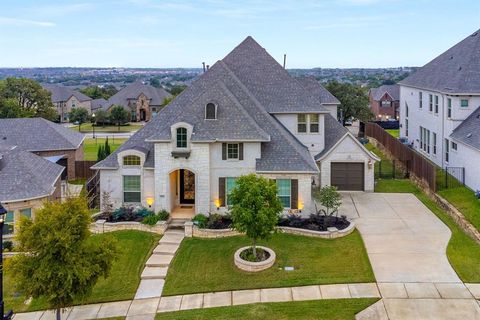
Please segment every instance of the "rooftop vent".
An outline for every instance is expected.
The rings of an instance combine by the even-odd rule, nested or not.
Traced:
[[[472,136],[472,133],[468,133],[466,137],[469,138]]]
[[[458,71],[461,71],[462,69],[462,67],[459,67]]]
[[[478,32],[476,32],[471,35],[473,37],[474,37],[478,35]]]

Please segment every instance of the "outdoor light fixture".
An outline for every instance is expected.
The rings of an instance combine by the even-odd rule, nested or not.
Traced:
[[[218,199],[216,199],[215,202],[214,202],[217,209],[218,211],[220,208],[220,200]]]
[[[3,228],[7,213],[7,211],[0,203],[0,312],[2,319],[6,320],[10,320],[13,315],[13,311],[9,311],[5,316],[4,310],[3,289]]]
[[[299,201],[298,202],[298,208],[300,213],[301,213],[304,207],[304,206],[303,202]]]
[[[154,202],[154,198],[152,197],[147,197],[146,200],[147,205],[148,203],[149,208],[151,208],[151,206],[152,206]]]
[[[368,164],[368,168],[371,169],[372,167],[373,162],[371,161],[373,160],[369,159]]]
[[[92,125],[93,135],[93,139],[95,139],[95,113],[92,113],[92,123],[93,121]]]

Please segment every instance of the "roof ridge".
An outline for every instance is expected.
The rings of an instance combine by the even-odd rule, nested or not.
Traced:
[[[293,140],[291,134],[283,132],[286,130],[283,126],[279,125],[277,120],[273,118],[273,116],[265,110],[265,109],[259,102],[236,76],[228,67],[223,61],[220,61],[222,66],[224,67],[228,73],[239,85],[242,89],[252,100],[255,104],[266,116],[275,127],[279,129],[279,133],[291,144],[291,146],[297,150],[301,156],[307,163],[307,165],[310,159],[314,162],[314,158],[308,159],[305,158],[303,153],[306,151],[308,152],[308,148],[302,144],[297,141],[299,140]]]

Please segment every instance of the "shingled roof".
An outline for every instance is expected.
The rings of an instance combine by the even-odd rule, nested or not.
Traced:
[[[9,202],[50,196],[54,192],[56,183],[65,167],[60,166],[32,153],[23,150],[0,141],[0,202]]]
[[[480,93],[480,30],[475,32],[418,70],[408,77],[398,83],[398,84],[449,93],[454,93],[458,94],[467,93]]]
[[[322,86],[320,82],[316,80],[313,76],[309,76],[305,77],[300,77],[296,79],[310,92],[314,94],[314,96],[318,98],[322,104],[341,104],[339,100],[324,87]]]
[[[192,141],[226,141],[239,140],[261,141],[261,159],[257,159],[256,168],[258,172],[282,171],[287,172],[317,172],[318,168],[307,147],[299,141],[274,117],[275,113],[287,112],[291,113],[306,112],[328,113],[314,93],[310,92],[296,79],[291,76],[252,38],[248,37],[222,60],[217,62],[205,73],[163,109],[148,123],[110,156],[93,167],[95,169],[118,168],[117,156],[118,152],[139,147],[149,150],[145,163],[146,167],[154,167],[153,141],[171,141],[171,125],[180,122],[187,122],[193,126]],[[210,102],[216,103],[218,120],[204,120],[204,106]],[[333,136],[338,141],[336,132]],[[335,132],[339,129],[335,127]]]
[[[460,125],[455,128],[450,136],[454,139],[462,143],[477,149],[480,150],[480,106],[475,111],[470,114]]]
[[[400,86],[397,84],[393,84],[395,85],[383,85],[379,87],[370,89],[370,94],[372,98],[376,101],[380,101],[382,98],[386,93],[391,96],[393,100],[396,101],[400,100],[400,89],[399,91]]]
[[[125,107],[129,105],[128,104],[129,100],[136,100],[143,93],[150,101],[150,106],[158,106],[162,105],[165,99],[171,97],[171,94],[161,88],[157,88],[150,85],[144,84],[140,82],[135,82],[129,85],[128,85],[109,98],[107,102],[102,105],[104,109],[108,108],[113,105],[120,105]]]
[[[65,86],[54,84],[42,84],[42,87],[47,90],[51,92],[51,99],[54,103],[67,101],[70,97],[74,96],[81,102],[92,100],[91,98],[80,92],[74,90]]]
[[[41,118],[15,118],[11,119],[0,119],[0,141],[27,151],[69,150],[76,149],[80,146],[84,139],[84,135],[67,128],[63,126]]]

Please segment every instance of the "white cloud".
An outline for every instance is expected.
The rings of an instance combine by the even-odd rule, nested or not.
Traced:
[[[26,26],[47,27],[51,27],[55,26],[55,23],[46,21],[40,21],[24,19],[12,18],[4,17],[0,17],[0,25],[13,26]]]
[[[73,13],[82,12],[90,10],[94,8],[94,4],[85,2],[87,3],[78,3],[55,5],[45,5],[32,7],[32,12],[38,15],[43,16],[60,16],[67,15]]]

